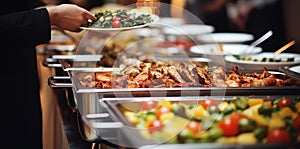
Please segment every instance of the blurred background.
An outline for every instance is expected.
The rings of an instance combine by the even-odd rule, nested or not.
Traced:
[[[215,32],[247,32],[254,35],[257,38],[269,30],[272,30],[274,34],[268,41],[261,44],[262,49],[279,48],[291,40],[295,40],[296,44],[289,49],[290,52],[295,52],[299,53],[300,43],[299,44],[300,38],[299,30],[300,22],[300,16],[296,15],[300,13],[298,6],[300,6],[300,1],[296,0],[218,0],[183,0],[179,1],[173,0],[102,0],[42,0],[48,4],[53,4],[72,3],[83,7],[93,12],[105,9],[113,9],[124,6],[130,5],[135,6],[135,2],[152,1],[157,1],[171,5],[173,6],[168,8],[166,4],[159,8],[163,13],[158,14],[162,17],[168,17],[183,18],[188,23],[193,23],[192,19],[186,17],[180,9],[172,9],[178,7],[186,10],[192,13],[200,19],[206,24],[211,25],[215,27]],[[78,38],[80,38],[80,34]]]

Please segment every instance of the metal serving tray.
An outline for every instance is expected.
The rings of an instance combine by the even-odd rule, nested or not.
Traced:
[[[265,90],[265,88],[259,88],[256,92],[258,94],[251,94],[248,92],[253,92],[246,87],[241,93],[236,87],[235,91],[231,90],[235,95],[230,96],[228,95],[223,95],[195,96],[191,94],[182,95],[179,88],[176,93],[173,91],[169,91],[171,94],[178,94],[173,96],[156,96],[149,93],[149,89],[146,93],[135,90],[130,92],[126,91],[123,93],[137,93],[136,97],[124,95],[122,93],[114,94],[116,90],[110,89],[107,94],[102,94],[106,92],[96,92],[97,90],[86,92],[78,93],[71,82],[69,85],[63,84],[57,87],[68,87],[73,91],[75,106],[79,113],[78,118],[79,123],[78,128],[82,137],[86,140],[91,142],[96,141],[102,142],[104,141],[110,144],[117,143],[117,146],[128,146],[136,148],[187,148],[191,149],[202,148],[251,148],[259,148],[263,149],[270,148],[286,148],[291,146],[281,145],[258,144],[254,145],[234,145],[212,144],[165,144],[157,145],[153,142],[144,138],[137,129],[132,129],[132,127],[126,127],[131,125],[123,115],[120,108],[119,104],[128,104],[135,107],[142,102],[150,99],[155,100],[159,100],[186,101],[186,102],[198,100],[209,97],[221,100],[229,98],[233,96],[241,96],[262,97],[265,99],[272,99],[283,95],[293,97],[300,96],[299,91],[299,87],[290,87],[278,89],[274,89]],[[198,88],[194,90],[195,93],[203,91]],[[290,149],[296,148],[300,146],[296,143],[296,147],[293,145]],[[208,92],[212,88],[204,88]],[[70,77],[66,78],[62,77],[61,79],[70,79]],[[147,96],[150,94],[152,97]],[[107,95],[113,95],[111,96],[105,96]]]
[[[127,119],[123,114],[123,111],[130,108],[135,109],[141,105],[143,101],[154,100],[169,100],[172,102],[179,102],[194,103],[198,101],[198,100],[202,100],[208,98],[205,96],[200,96],[196,97],[163,97],[151,98],[147,97],[135,98],[124,98],[121,100],[117,100],[114,98],[104,98],[98,101],[101,107],[105,108],[108,113],[109,117],[116,122],[123,124],[118,130],[119,134],[116,139],[120,139],[129,138],[123,145],[130,148],[155,148],[159,149],[162,148],[187,149],[210,148],[210,149],[217,148],[221,149],[222,147],[227,149],[232,148],[239,149],[243,148],[248,149],[258,148],[262,149],[273,148],[289,148],[294,149],[298,148],[300,144],[261,144],[263,143],[257,144],[246,145],[242,144],[228,144],[206,143],[184,144],[158,144],[152,141],[145,138]],[[273,100],[280,97],[284,97],[283,96],[252,96],[255,98],[262,98],[266,100]],[[211,98],[216,100],[233,99],[234,96],[228,96],[222,97],[216,96]],[[290,97],[293,99],[299,96],[284,96],[286,97]],[[90,126],[97,131],[100,130],[90,125]],[[239,96],[242,97],[248,97],[246,96]]]
[[[284,94],[291,95],[295,95],[299,94],[300,90],[300,85],[286,86],[279,86],[257,87],[225,87],[227,88],[219,87],[189,87],[167,88],[123,88],[103,89],[83,87],[79,81],[76,77],[71,77],[72,83],[76,93],[97,93],[101,96],[106,97],[136,97],[158,96],[160,97],[165,96],[179,96],[192,95],[196,96],[211,95],[217,96],[218,95],[263,95],[267,94],[272,95],[279,95]]]
[[[94,72],[96,71],[101,72],[105,72],[114,70],[115,68],[84,68],[81,70],[77,69],[77,70],[68,70],[69,77],[71,81],[71,84],[64,84],[68,87],[73,86],[75,93],[97,93],[101,97],[147,97],[151,96],[153,97],[176,96],[187,96],[185,95],[194,96],[208,96],[206,95],[215,96],[219,96],[242,95],[284,95],[282,94],[289,95],[299,95],[300,89],[300,85],[284,86],[278,86],[256,87],[225,87],[227,88],[221,87],[189,87],[167,88],[115,88],[109,89],[91,88],[82,86],[77,78],[76,74],[77,72],[80,74]],[[48,80],[50,86],[55,87],[59,86],[60,87],[65,87],[55,80],[58,77],[52,77]]]

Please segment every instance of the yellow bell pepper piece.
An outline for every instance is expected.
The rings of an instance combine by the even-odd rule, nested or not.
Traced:
[[[280,118],[288,117],[292,117],[290,118],[295,119],[297,117],[297,113],[293,112],[289,107],[284,107],[284,108],[280,110],[278,114]]]
[[[258,113],[258,110],[262,105],[263,104],[259,104],[252,106],[242,112],[242,113],[250,118],[256,119],[252,117],[256,117],[254,116],[259,115]]]
[[[279,117],[273,116],[270,121],[269,124],[269,128],[268,126],[269,130],[271,130],[277,128],[281,128],[285,127],[285,122]]]
[[[162,106],[170,108],[172,107],[172,103],[170,101],[166,100],[160,100],[158,104],[158,105],[162,107]]]
[[[160,116],[159,120],[163,123],[164,123],[169,120],[175,116],[174,113],[170,112],[166,113],[165,113]]]
[[[260,98],[250,98],[252,99],[248,99],[248,105],[251,107],[255,105],[264,103],[264,100]]]
[[[252,117],[256,122],[257,124],[261,126],[268,126],[269,123],[263,116],[256,114]]]
[[[298,113],[300,113],[300,102],[299,102],[295,105],[295,109],[296,108]]]
[[[138,123],[138,119],[134,112],[127,111],[125,112],[124,113],[124,114],[127,118],[129,121],[130,122],[135,125],[136,124]]]
[[[257,140],[254,134],[252,133],[243,133],[237,136],[237,143],[240,144],[256,144],[257,142]]]

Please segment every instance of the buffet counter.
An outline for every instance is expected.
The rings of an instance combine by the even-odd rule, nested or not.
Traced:
[[[297,121],[300,110],[299,92],[300,88],[299,76],[281,72],[278,68],[279,64],[292,66],[299,63],[298,55],[293,55],[293,61],[274,61],[268,68],[262,67],[270,61],[247,61],[245,65],[235,62],[228,61],[226,57],[237,53],[226,53],[225,43],[215,44],[206,51],[204,47],[197,47],[204,44],[201,40],[192,44],[183,44],[191,42],[187,37],[194,37],[203,33],[193,34],[189,36],[165,31],[157,27],[134,30],[127,30],[120,32],[107,32],[87,31],[84,37],[76,48],[76,53],[65,54],[61,52],[48,55],[44,55],[44,61],[38,63],[54,68],[47,68],[53,74],[41,76],[49,78],[40,79],[42,84],[48,85],[56,101],[50,103],[56,103],[52,107],[57,108],[61,117],[54,117],[54,121],[61,121],[60,125],[54,124],[54,126],[64,126],[57,131],[65,133],[60,138],[66,137],[66,141],[59,144],[66,144],[67,148],[176,148],[180,149],[187,148],[279,148],[298,148],[300,139],[297,127],[292,126],[292,121]],[[243,113],[245,120],[253,125],[244,130],[235,122],[234,126],[235,130],[233,134],[220,126],[222,122],[231,118],[236,113]],[[275,145],[268,137],[270,132],[279,128],[286,133],[288,132],[289,139]],[[215,110],[207,109],[212,105],[201,105],[208,99],[213,99]],[[288,101],[288,105],[278,106],[281,99]],[[246,54],[253,56],[260,52],[249,54],[246,49],[246,53],[238,53],[242,56]],[[201,123],[201,128],[191,128],[190,123],[194,126]],[[158,34],[145,34],[147,29],[152,33]],[[207,31],[207,26],[198,26]],[[157,106],[148,105],[149,101]],[[202,125],[207,131],[202,132]],[[44,89],[43,93],[50,93]],[[161,111],[162,107],[168,111]],[[247,66],[252,65],[253,70]],[[45,110],[50,106],[44,106]],[[277,136],[277,141],[281,141]],[[242,50],[246,48],[237,48]],[[272,123],[268,121],[277,121]]]
[[[58,71],[52,68],[46,67],[42,64],[48,56],[45,52],[38,49],[37,59],[40,82],[41,103],[43,114],[43,147],[46,149],[55,149],[59,148],[66,149],[73,149],[92,148],[93,144],[82,139],[79,134],[76,123],[77,122],[76,117],[76,112],[68,106],[66,98],[66,93],[65,95],[66,89],[64,88],[52,88],[48,85],[47,81],[50,76],[57,75]]]

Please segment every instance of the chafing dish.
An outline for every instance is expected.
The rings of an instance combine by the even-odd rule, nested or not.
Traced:
[[[131,106],[136,106],[139,102],[151,99],[163,99],[172,98],[176,100],[184,98],[190,100],[200,100],[208,96],[218,97],[218,99],[223,99],[224,97],[235,96],[271,96],[286,95],[290,96],[299,95],[300,87],[298,86],[281,86],[259,87],[237,87],[233,88],[211,87],[196,87],[164,88],[120,88],[104,89],[90,88],[81,86],[77,75],[80,75],[84,73],[93,73],[99,71],[112,71],[116,68],[102,69],[104,68],[86,68],[85,67],[78,69],[67,69],[68,76],[59,77],[59,76],[49,78],[48,82],[50,87],[67,87],[73,94],[74,98],[69,101],[71,107],[78,110],[78,128],[83,138],[88,141],[95,141],[104,142],[108,144],[124,147],[143,148],[148,148],[152,147],[161,148],[200,148],[198,147],[208,148],[274,148],[274,146],[269,144],[243,145],[204,144],[200,143],[196,144],[162,144],[158,145],[151,141],[146,139],[137,131],[131,126],[121,113],[120,109],[118,109],[118,104],[123,103],[135,103]],[[279,148],[286,147],[286,145],[282,146],[275,146]]]
[[[295,148],[299,147],[299,144],[265,144],[261,143],[257,144],[231,144],[209,143],[193,143],[183,144],[179,143],[171,144],[162,142],[160,143],[155,142],[146,138],[141,134],[139,130],[135,128],[133,124],[130,123],[123,113],[126,110],[132,110],[137,109],[141,106],[142,102],[152,100],[167,100],[173,102],[192,103],[196,103],[200,100],[203,100],[209,97],[202,96],[194,97],[196,96],[176,97],[147,97],[125,98],[103,98],[95,97],[95,94],[86,94],[82,96],[88,96],[89,103],[86,102],[87,99],[82,99],[76,100],[83,103],[77,103],[79,111],[78,118],[80,123],[79,128],[81,132],[82,137],[90,141],[101,140],[105,140],[112,145],[116,145],[120,147],[131,148],[250,148]],[[232,97],[250,97],[248,96],[214,96],[210,98],[221,101],[227,99],[231,100],[235,98]],[[265,100],[273,100],[284,96],[250,96],[253,98],[261,98]],[[296,98],[297,96],[290,95],[286,95],[285,97]],[[91,101],[91,99],[95,99],[97,101]],[[89,105],[89,108],[85,107]]]

